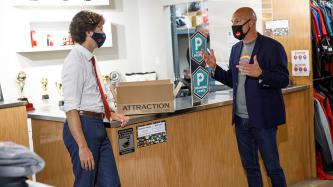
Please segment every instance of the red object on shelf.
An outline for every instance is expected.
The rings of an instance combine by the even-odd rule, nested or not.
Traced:
[[[20,98],[17,100],[26,101],[27,102],[26,106],[26,110],[28,111],[32,111],[36,109],[34,108],[32,103],[29,102],[27,98]]]
[[[32,30],[30,31],[31,41],[31,47],[36,47],[37,45],[37,40],[36,42],[35,37],[36,31]]]

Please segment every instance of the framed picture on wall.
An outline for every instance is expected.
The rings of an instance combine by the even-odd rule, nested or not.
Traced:
[[[1,83],[0,85],[0,101],[3,101],[4,100],[1,87]]]

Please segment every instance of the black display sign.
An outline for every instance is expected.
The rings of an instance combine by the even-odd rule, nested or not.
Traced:
[[[134,152],[135,150],[134,143],[133,128],[130,128],[126,129],[118,130],[118,140],[119,154],[122,155]]]

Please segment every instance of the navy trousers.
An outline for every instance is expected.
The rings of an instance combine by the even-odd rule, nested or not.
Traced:
[[[64,143],[70,155],[73,167],[73,171],[75,178],[74,187],[120,187],[120,182],[111,145],[109,140],[102,120],[95,117],[81,115],[80,117],[82,126],[82,129],[89,148],[93,155],[95,163],[95,170],[89,171],[82,169],[79,156],[79,151],[78,146],[70,132],[67,121],[64,123],[63,136]]]
[[[258,151],[259,150],[265,166],[267,174],[270,178],[273,187],[287,187],[285,177],[283,170],[280,165],[279,157],[276,139],[276,134],[277,128],[261,129],[251,127],[249,123],[248,119],[244,119],[237,116],[235,120],[236,136],[238,145],[238,149],[240,154],[241,160],[247,176],[248,186],[251,187],[263,187],[262,177],[259,164]]]

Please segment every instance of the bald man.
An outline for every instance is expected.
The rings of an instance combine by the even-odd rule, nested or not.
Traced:
[[[204,58],[207,63],[213,70],[213,78],[220,82],[233,88],[233,123],[235,126],[238,148],[243,166],[246,172],[249,187],[259,187],[263,186],[262,178],[259,165],[258,150],[260,151],[267,173],[271,180],[273,187],[286,187],[286,182],[284,172],[280,165],[279,156],[276,139],[277,126],[285,123],[285,108],[281,89],[286,87],[289,83],[289,73],[287,67],[287,57],[284,48],[280,43],[257,32],[256,27],[256,14],[251,8],[246,7],[238,9],[233,15],[232,20],[232,28],[234,37],[241,40],[232,47],[229,63],[229,70],[225,71],[216,64],[216,60],[213,49],[210,54],[204,53]]]

